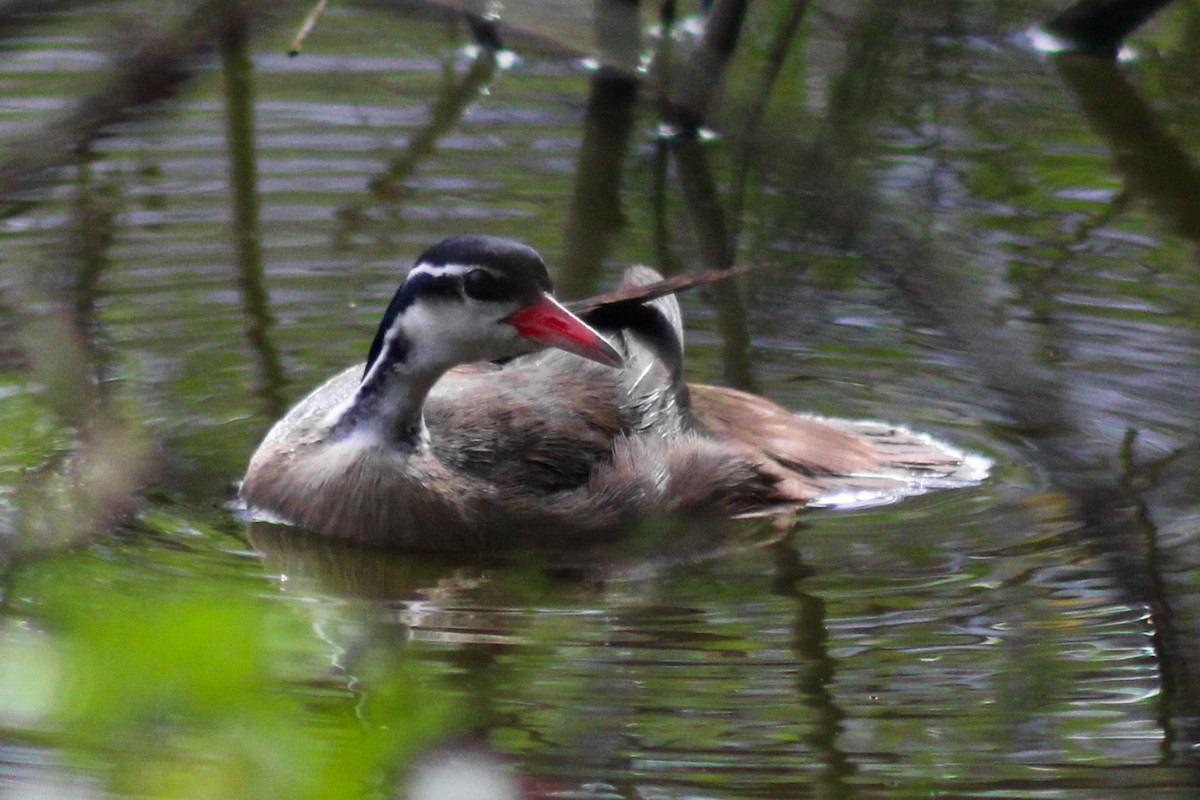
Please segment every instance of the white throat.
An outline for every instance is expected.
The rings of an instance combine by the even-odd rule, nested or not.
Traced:
[[[384,335],[384,343],[379,355],[364,376],[353,396],[345,403],[331,411],[327,423],[335,437],[367,436],[391,447],[399,445],[417,449],[427,444],[429,435],[421,415],[425,399],[436,382],[446,371],[460,364],[489,360],[520,352],[523,348],[516,330],[501,321],[495,310],[487,313],[476,304],[450,298],[435,298],[416,301],[397,316]],[[456,269],[452,266],[435,268],[445,271]]]

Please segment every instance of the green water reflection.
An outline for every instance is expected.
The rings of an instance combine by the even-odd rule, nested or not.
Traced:
[[[659,120],[682,118],[667,67],[686,70],[695,44],[684,23],[633,81],[619,46],[596,71],[577,60],[593,51],[590,5],[512,3],[514,63],[465,48],[471,28],[452,12],[384,3],[332,3],[294,60],[284,54],[302,12],[280,3],[198,3],[190,17],[144,3],[56,3],[52,13],[10,18],[2,41],[0,363],[0,521],[5,571],[0,637],[0,788],[17,796],[316,797],[401,795],[412,764],[450,741],[499,752],[530,797],[1192,797],[1200,783],[1200,594],[1196,239],[1195,6],[1177,3],[1134,37],[1140,58],[1125,65],[1041,58],[1010,39],[1058,3],[757,3],[708,115],[714,138],[664,139]],[[647,531],[629,548],[586,556],[451,562],[347,550],[268,528],[249,530],[227,504],[250,451],[281,410],[335,370],[363,357],[377,315],[416,252],[444,236],[469,230],[523,239],[545,253],[565,296],[602,289],[634,261],[673,273],[736,262],[760,267],[734,284],[685,297],[690,379],[749,387],[799,411],[899,421],[995,459],[986,484],[868,509],[806,513],[792,530]],[[132,47],[171,36],[191,44],[184,55]]]

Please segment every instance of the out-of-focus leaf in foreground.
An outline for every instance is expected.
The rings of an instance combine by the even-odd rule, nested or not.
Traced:
[[[9,625],[0,646],[0,728],[13,735],[48,743],[68,777],[90,777],[122,796],[218,798],[316,798],[359,797],[392,781],[413,755],[445,735],[451,727],[451,701],[430,699],[426,677],[410,664],[383,663],[383,656],[359,658],[354,677],[330,668],[328,646],[291,606],[267,598],[209,589],[157,601],[101,586],[83,588],[63,584],[38,587],[39,607],[34,616]]]

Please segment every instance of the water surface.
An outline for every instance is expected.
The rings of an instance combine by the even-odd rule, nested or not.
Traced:
[[[470,51],[468,26],[448,15],[398,13],[384,4],[333,4],[296,59],[284,55],[297,19],[263,20],[242,70],[234,44],[163,102],[135,109],[57,171],[11,187],[3,219],[0,521],[10,554],[0,626],[0,790],[13,796],[357,796],[386,793],[415,757],[449,736],[469,735],[502,755],[534,796],[641,798],[949,797],[1192,797],[1200,783],[1200,595],[1197,325],[1194,8],[1176,7],[1135,36],[1136,60],[1120,66],[1037,56],[1012,38],[1056,3],[812,3],[762,110],[763,77],[786,7],[754,7],[702,140],[662,139],[655,71],[630,105],[626,83],[586,67],[591,24],[580,10],[522,16],[511,67]],[[227,504],[255,443],[290,402],[366,352],[376,319],[415,254],[442,237],[467,231],[517,237],[543,252],[566,296],[608,287],[631,262],[673,272],[708,266],[725,253],[758,268],[729,288],[685,296],[690,379],[750,388],[798,411],[901,422],[994,460],[988,481],[872,509],[806,512],[789,532],[733,526],[662,547],[653,534],[618,554],[550,562],[539,556],[460,563],[336,549],[273,530],[248,531]],[[138,3],[115,3],[26,20],[0,50],[0,152],[13,164],[94,86],[148,18]],[[114,477],[111,497],[72,493],[73,462]],[[239,74],[252,88],[252,105],[229,84]]]

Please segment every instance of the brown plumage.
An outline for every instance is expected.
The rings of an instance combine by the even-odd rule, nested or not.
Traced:
[[[557,348],[521,354],[529,345],[510,336],[491,350],[463,344],[477,362],[422,370],[413,365],[453,336],[450,328],[430,333],[440,341],[426,348],[412,319],[427,326],[454,301],[452,279],[463,283],[466,261],[511,277],[495,255],[529,259],[532,251],[498,240],[475,238],[451,240],[427,252],[397,295],[373,345],[371,362],[339,374],[304,399],[272,429],[251,460],[241,491],[247,505],[324,535],[412,550],[463,551],[525,546],[570,546],[611,540],[649,513],[738,516],[790,510],[826,496],[901,495],[928,486],[966,481],[968,464],[960,453],[933,440],[879,423],[855,423],[798,416],[765,399],[729,388],[686,384],[682,378],[682,327],[678,303],[669,295],[644,303],[594,307],[583,317],[605,334],[624,362],[615,370],[605,344],[551,341]],[[468,289],[466,304],[502,314],[529,301],[530,293],[471,303]],[[625,288],[658,279],[651,270],[631,270]]]

